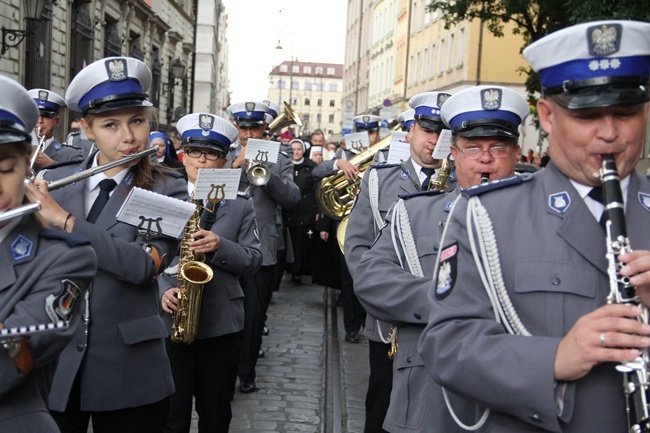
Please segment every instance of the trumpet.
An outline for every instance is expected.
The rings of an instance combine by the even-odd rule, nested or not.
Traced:
[[[247,177],[249,181],[252,185],[259,186],[265,185],[269,180],[271,176],[271,173],[268,167],[263,164],[263,163],[258,161],[254,161],[251,165],[247,173]]]
[[[51,181],[47,182],[48,190],[51,191],[66,186],[70,184],[116,167],[120,166],[149,155],[153,154],[157,151],[157,147],[152,147],[128,156],[125,156],[121,159],[98,166],[90,168],[55,181]]]
[[[3,223],[12,219],[16,218],[39,211],[41,207],[41,203],[39,201],[27,204],[21,206],[7,211],[0,214],[0,223]]]
[[[38,143],[33,150],[33,154],[30,161],[29,169],[29,173],[26,179],[30,182],[33,183],[36,178],[36,173],[33,167],[37,158],[39,153],[43,151],[46,139],[45,135],[40,135],[42,129],[40,125],[35,132],[36,137],[38,141]]]

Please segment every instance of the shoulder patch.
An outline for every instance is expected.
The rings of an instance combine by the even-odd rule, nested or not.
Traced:
[[[250,199],[250,195],[242,191],[238,191],[237,194],[238,197],[241,197],[245,199]]]
[[[437,300],[442,300],[450,294],[455,284],[457,272],[457,262],[458,244],[454,243],[444,248],[443,248],[439,255],[440,264],[435,284],[435,296]]]
[[[82,289],[75,283],[67,278],[60,281],[60,290],[55,294],[49,294],[45,301],[46,302],[45,309],[49,317],[53,322],[62,321],[68,322],[71,318],[74,307],[81,298],[82,296]]]
[[[394,163],[396,164],[388,164],[383,162],[381,163],[376,163],[371,165],[371,168],[382,169],[380,168],[385,168],[400,167],[400,164]]]
[[[39,232],[40,238],[55,240],[60,240],[64,241],[71,247],[83,245],[89,245],[90,241],[86,238],[80,235],[72,233],[68,233],[62,230],[52,228],[44,229]]]
[[[398,195],[398,197],[407,200],[411,198],[425,196],[437,196],[445,193],[443,192],[445,191],[433,190],[430,190],[426,191],[421,191],[413,193],[407,194]]]
[[[529,173],[524,175],[515,175],[508,177],[496,180],[483,184],[473,186],[467,189],[462,192],[465,196],[470,197],[477,196],[486,193],[490,191],[501,189],[509,186],[516,185],[520,184],[531,179],[532,178]]]

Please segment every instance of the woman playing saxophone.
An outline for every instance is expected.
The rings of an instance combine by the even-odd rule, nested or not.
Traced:
[[[198,331],[193,342],[175,342],[173,338],[167,340],[167,349],[172,368],[176,391],[172,397],[172,409],[167,420],[166,432],[188,431],[190,426],[192,401],[194,395],[199,416],[199,424],[207,426],[209,431],[227,432],[232,415],[230,401],[234,390],[239,362],[239,348],[244,322],[244,293],[239,283],[239,275],[253,275],[263,263],[252,198],[239,194],[236,199],[203,203],[199,221],[191,225],[195,231],[182,241],[181,254],[191,256],[191,260],[199,260],[209,267],[214,277],[203,285],[198,318]],[[237,129],[224,119],[208,113],[194,113],[181,118],[176,125],[182,137],[184,154],[183,163],[187,172],[189,194],[193,195],[199,169],[224,169],[229,146],[237,140]],[[174,335],[179,329],[176,319],[172,329],[172,315],[192,313],[180,309],[197,308],[180,301],[191,295],[183,292],[178,286],[183,285],[185,291],[191,289],[179,274],[180,266],[172,266],[160,275],[161,304],[168,328]],[[177,257],[172,264],[185,263],[187,257]]]

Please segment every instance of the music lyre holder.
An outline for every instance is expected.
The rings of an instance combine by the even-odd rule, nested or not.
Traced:
[[[138,233],[145,241],[143,248],[147,253],[151,253],[151,247],[149,243],[152,239],[157,238],[162,236],[162,230],[160,225],[160,221],[164,218],[160,217],[154,218],[146,218],[141,215],[139,217],[141,221],[137,227]],[[146,229],[144,226],[146,221],[147,224]],[[155,230],[151,227],[155,225]]]
[[[218,206],[225,196],[225,189],[226,183],[219,185],[211,184],[211,189],[207,196],[207,202],[212,205],[210,209],[204,206],[202,208],[211,213],[215,212]]]

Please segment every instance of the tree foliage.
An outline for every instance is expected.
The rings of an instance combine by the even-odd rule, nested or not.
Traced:
[[[632,19],[650,22],[650,8],[645,0],[434,0],[426,6],[429,11],[441,10],[446,29],[461,22],[476,19],[481,19],[489,32],[498,37],[503,37],[505,24],[514,24],[513,34],[521,34],[524,40],[524,47],[548,34],[565,27],[581,22],[603,19]],[[540,88],[533,70],[527,69],[523,73],[527,74],[526,86],[530,95]]]

